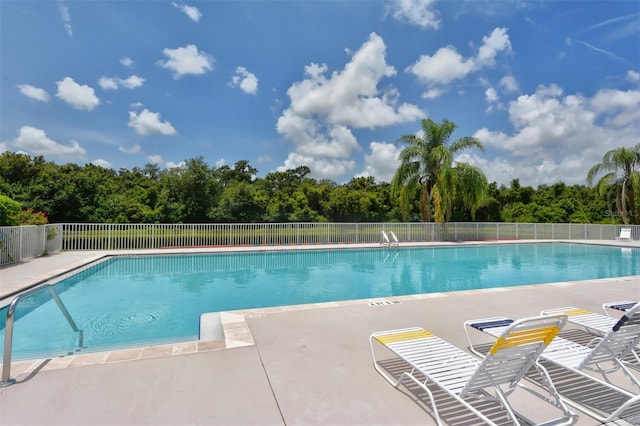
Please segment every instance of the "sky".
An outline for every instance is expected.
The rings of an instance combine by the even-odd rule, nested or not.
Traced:
[[[58,163],[94,164],[119,171],[156,163],[162,170],[183,165],[185,160],[200,157],[212,167],[231,166],[243,159],[258,170],[257,176],[302,166],[310,167],[310,177],[344,183],[355,177],[374,176],[377,182],[390,182],[398,165],[399,137],[420,132],[422,119],[449,120],[458,125],[449,142],[468,136],[477,137],[486,148],[463,151],[454,159],[480,167],[490,181],[507,186],[516,178],[522,185],[585,184],[587,172],[607,151],[640,143],[640,1],[401,0],[133,1],[44,1],[0,0],[0,151],[22,152]]]

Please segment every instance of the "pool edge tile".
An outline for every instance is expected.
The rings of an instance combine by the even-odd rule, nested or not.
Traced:
[[[172,344],[166,344],[162,345],[156,345],[143,348],[139,359],[156,358],[154,357],[168,356],[173,355],[174,345]]]
[[[115,362],[130,361],[140,359],[144,348],[132,348],[128,349],[125,349],[110,351],[107,356],[105,360],[104,364]]]

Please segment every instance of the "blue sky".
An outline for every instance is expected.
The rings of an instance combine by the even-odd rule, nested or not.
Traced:
[[[92,163],[117,170],[156,163],[162,168],[177,167],[186,159],[202,156],[212,168],[245,159],[263,176],[272,171],[307,165],[315,178],[327,178],[341,184],[356,176],[374,176],[377,181],[390,181],[397,166],[398,137],[419,132],[422,118],[447,119],[459,125],[451,139],[475,135],[485,144],[485,152],[467,151],[457,159],[480,166],[490,180],[507,185],[516,177],[523,185],[584,184],[588,169],[600,161],[607,150],[640,144],[640,3],[636,1],[432,1],[428,0],[368,1],[14,1],[0,0],[0,151],[23,152],[59,163]]]

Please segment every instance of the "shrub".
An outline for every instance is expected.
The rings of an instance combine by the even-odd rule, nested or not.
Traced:
[[[4,195],[0,195],[0,226],[14,226],[19,224],[19,216],[21,207],[20,203]]]
[[[19,217],[19,225],[46,225],[48,222],[48,218],[45,213],[41,212],[35,212],[30,208],[20,212]]]

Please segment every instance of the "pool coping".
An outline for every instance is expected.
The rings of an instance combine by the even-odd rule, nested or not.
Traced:
[[[332,308],[366,304],[372,307],[414,300],[442,297],[446,297],[450,294],[471,294],[479,292],[504,292],[514,289],[556,286],[571,286],[586,282],[605,282],[640,280],[640,275],[597,279],[549,283],[449,292],[424,293],[402,296],[392,296],[332,302],[316,303],[220,312],[220,321],[225,339],[205,340],[196,340],[111,350],[112,351],[79,353],[47,358],[12,361],[11,366],[11,376],[22,378],[43,371],[131,361],[152,358],[228,349],[256,345],[247,320],[284,312]],[[194,249],[168,249],[136,251],[111,251],[92,256],[60,270],[50,271],[47,278],[38,277],[36,282],[32,282],[27,288],[49,281],[104,258],[118,255],[232,252],[238,252],[266,250],[319,249],[376,248],[380,244],[354,244],[334,246],[304,246],[228,247],[204,250],[200,248]],[[403,247],[421,247],[526,243],[577,243],[599,245],[598,242],[547,240],[512,240],[505,241],[450,243],[404,243]],[[600,245],[624,247],[639,247],[615,242],[604,242]]]

